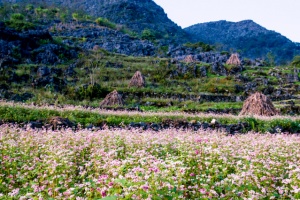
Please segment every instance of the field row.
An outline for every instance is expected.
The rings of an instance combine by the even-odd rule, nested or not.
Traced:
[[[52,117],[57,117],[67,118],[75,124],[79,124],[83,127],[100,127],[104,125],[111,127],[125,127],[123,126],[136,125],[143,125],[148,127],[152,125],[156,127],[174,127],[183,128],[192,126],[197,128],[229,129],[238,130],[238,132],[249,132],[247,131],[278,133],[283,132],[296,133],[300,133],[300,117],[280,116],[269,117],[251,116],[220,115],[203,113],[191,114],[180,112],[149,112],[127,111],[120,111],[104,110],[97,108],[86,108],[79,106],[66,106],[62,107],[58,106],[38,106],[26,104],[21,104],[9,102],[0,102],[0,123],[11,123],[26,124],[30,122],[37,122],[43,125],[46,125]],[[178,126],[172,126],[175,124],[182,124]]]

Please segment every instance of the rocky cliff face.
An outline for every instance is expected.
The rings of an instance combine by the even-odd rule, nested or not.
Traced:
[[[203,23],[194,25],[184,29],[190,34],[194,41],[202,41],[210,44],[214,44],[218,46],[221,44],[221,49],[226,50],[234,49],[235,51],[240,50],[243,56],[251,58],[264,58],[268,59],[268,52],[270,57],[274,56],[275,62],[279,63],[291,60],[298,50],[297,49],[296,44],[289,40],[289,39],[274,31],[267,30],[267,29],[257,24],[251,20],[247,20],[235,23],[226,21],[222,21]]]
[[[5,60],[6,63],[12,62],[17,63],[23,61],[28,63],[32,63],[55,64],[60,63],[63,59],[68,60],[77,57],[77,52],[73,50],[66,49],[63,45],[57,44],[54,42],[52,37],[48,31],[42,30],[31,30],[20,32],[9,28],[4,25],[5,24],[0,22],[0,69]],[[60,57],[60,55],[64,55],[64,58]],[[46,43],[42,43],[42,41],[47,41]]]
[[[157,50],[157,49],[150,41],[137,39],[130,36],[119,31],[111,29],[104,27],[98,26],[92,23],[84,22],[86,23],[78,23],[74,24],[70,23],[66,24],[56,24],[53,26],[58,31],[52,31],[51,35],[66,38],[62,42],[68,46],[79,47],[82,49],[91,50],[99,47],[108,51],[121,54],[136,56],[154,56]],[[78,43],[72,38],[77,38]]]

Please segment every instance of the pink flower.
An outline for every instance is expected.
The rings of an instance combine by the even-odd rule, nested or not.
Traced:
[[[108,179],[108,175],[103,175],[99,176],[100,181],[101,180],[105,180]]]
[[[71,194],[72,193],[68,190],[62,193],[64,194],[62,195],[66,196],[70,196]]]
[[[140,187],[142,188],[142,189],[146,191],[150,188],[149,187],[148,185],[144,185]]]
[[[17,188],[15,189],[7,195],[10,195],[8,196],[14,197],[12,196],[17,196],[19,193],[19,188]]]
[[[106,195],[106,190],[102,190],[101,193],[102,197],[106,197],[107,193]]]
[[[190,174],[191,178],[192,177],[196,175],[193,173]]]
[[[202,194],[206,194],[206,189],[202,188],[198,190],[200,191],[199,192]]]

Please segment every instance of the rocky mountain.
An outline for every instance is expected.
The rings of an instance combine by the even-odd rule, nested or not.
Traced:
[[[66,7],[77,10],[81,10],[95,17],[102,17],[106,18],[115,23],[124,25],[136,33],[141,34],[146,30],[150,30],[153,35],[158,39],[175,42],[175,43],[186,42],[188,39],[186,32],[179,26],[169,19],[167,15],[161,7],[156,4],[153,0],[43,0],[38,3],[44,3],[57,5]],[[29,2],[37,3],[36,0],[0,0],[0,2],[8,2],[12,3]]]
[[[52,36],[63,38],[63,43],[69,45],[74,46],[74,37],[81,41],[75,45],[85,49],[93,49],[94,46],[98,46],[108,51],[122,54],[138,56],[153,56],[153,55],[174,57],[192,55],[198,54],[199,52],[210,51],[205,48],[186,48],[185,44],[188,42],[199,42],[215,45],[217,51],[229,51],[234,52],[238,51],[242,57],[253,59],[260,58],[269,62],[279,64],[291,61],[295,54],[300,54],[300,48],[299,43],[294,43],[287,38],[274,31],[270,31],[250,20],[247,20],[235,23],[226,21],[221,21],[198,24],[194,25],[183,30],[183,29],[170,20],[162,8],[157,5],[153,0],[48,0],[38,1],[34,0],[0,0],[0,4],[5,2],[22,4],[20,3],[25,3],[24,8],[29,2],[36,6],[41,5],[56,5],[54,7],[65,8],[69,17],[68,26],[60,25],[61,20],[65,14],[61,10],[50,19],[45,19],[44,15],[52,15],[51,10],[42,9],[42,12],[48,12],[48,14],[42,13],[39,17],[44,19],[40,21],[44,28],[55,27],[56,31],[51,32]],[[115,23],[113,28],[104,28],[92,25],[97,17],[107,18],[111,22]],[[83,20],[72,20],[73,13],[81,13],[84,19]],[[87,14],[93,16],[93,20],[90,20],[87,24],[85,21]],[[35,10],[31,16],[31,21],[35,23],[34,18]],[[124,33],[124,26],[131,34]]]
[[[253,58],[263,58],[275,61],[277,63],[283,63],[292,59],[295,54],[300,52],[298,46],[287,38],[278,33],[274,31],[270,31],[256,23],[251,20],[247,20],[238,22],[231,22],[223,20],[221,21],[203,23],[197,24],[186,28],[185,30],[190,34],[194,41],[200,41],[211,44],[215,45],[221,49],[219,50],[234,51],[239,51],[244,57]]]

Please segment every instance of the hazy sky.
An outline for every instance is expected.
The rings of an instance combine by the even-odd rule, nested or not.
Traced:
[[[273,30],[280,33],[295,42],[300,42],[300,0],[153,0],[164,9],[170,19],[180,26],[184,28],[194,24],[205,22],[223,20],[231,21],[235,22],[243,20],[250,19],[270,30]]]

